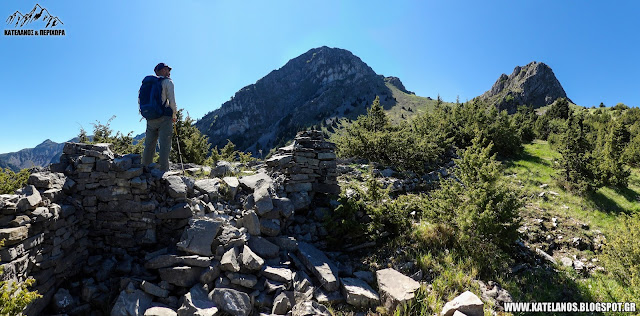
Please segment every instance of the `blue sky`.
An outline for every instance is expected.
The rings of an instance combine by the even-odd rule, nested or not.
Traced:
[[[535,61],[545,62],[552,68],[571,99],[579,105],[590,106],[603,102],[609,106],[621,102],[633,106],[640,106],[640,67],[638,62],[640,37],[640,1],[511,0],[507,1],[259,1],[164,0],[142,1],[1,0],[0,5],[0,23],[4,30],[14,28],[3,21],[16,10],[27,14],[37,2],[65,23],[55,28],[65,30],[66,36],[34,37],[0,36],[0,62],[3,69],[0,78],[0,153],[33,147],[46,139],[63,142],[77,135],[81,126],[90,132],[95,121],[105,122],[115,115],[111,125],[115,131],[142,133],[146,127],[137,110],[137,92],[141,81],[160,60],[171,65],[177,104],[196,119],[217,108],[241,88],[252,83],[309,49],[325,45],[350,50],[381,75],[399,77],[408,89],[421,96],[440,96],[447,101],[470,99],[488,90],[502,72],[510,74],[515,66]],[[22,29],[43,29],[41,22],[35,22]]]

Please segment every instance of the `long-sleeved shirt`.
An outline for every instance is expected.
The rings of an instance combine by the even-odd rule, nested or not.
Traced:
[[[171,79],[166,77],[161,77],[167,79],[162,81],[162,95],[161,93],[162,102],[166,107],[170,107],[173,112],[173,117],[176,117],[177,113],[177,107],[175,99],[174,89],[174,85]]]

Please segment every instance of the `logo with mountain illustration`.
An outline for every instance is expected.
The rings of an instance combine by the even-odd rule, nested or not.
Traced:
[[[52,14],[45,8],[38,4],[37,3],[29,13],[23,14],[19,11],[16,11],[6,19],[6,24],[12,27],[20,29],[3,30],[5,35],[17,35],[21,36],[28,35],[34,36],[43,35],[65,35],[65,30],[61,29],[53,29],[53,28],[64,24],[59,17]],[[22,28],[37,21],[41,21],[44,29],[37,30],[29,29],[21,29]]]

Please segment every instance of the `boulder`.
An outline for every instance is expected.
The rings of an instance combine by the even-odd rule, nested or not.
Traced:
[[[280,233],[280,220],[276,219],[268,219],[264,218],[260,220],[260,229],[261,233],[267,236],[271,236],[274,237],[279,235]]]
[[[292,308],[292,304],[295,302],[293,298],[293,293],[289,291],[284,291],[277,295],[274,299],[272,310],[272,314],[279,315],[285,315]]]
[[[376,275],[378,282],[378,287],[383,304],[387,310],[394,310],[398,304],[403,304],[414,298],[415,291],[420,288],[420,284],[416,281],[391,268],[386,268],[388,269],[377,270]]]
[[[278,257],[279,253],[279,247],[264,238],[258,236],[254,236],[249,239],[248,244],[249,248],[258,255],[263,258],[274,258]]]
[[[341,278],[341,284],[342,292],[346,298],[346,302],[351,305],[358,307],[372,307],[378,305],[380,300],[377,292],[372,288],[364,281],[356,278]]]
[[[252,310],[251,300],[248,294],[233,289],[223,288],[217,288],[209,293],[209,297],[216,305],[219,308],[225,312],[234,316],[248,316]]]
[[[224,177],[222,180],[226,183],[228,191],[227,192],[226,197],[230,200],[236,199],[235,198],[235,197],[238,191],[240,184],[240,183],[237,177]]]
[[[311,272],[320,280],[322,287],[331,292],[338,290],[340,285],[338,277],[338,270],[334,263],[328,259],[324,253],[312,245],[304,242],[300,242],[298,248],[300,259]]]
[[[256,236],[260,235],[261,231],[260,230],[260,222],[259,218],[255,212],[255,211],[251,210],[246,213],[238,222],[239,225],[246,228],[248,233],[254,236]]]
[[[203,179],[195,181],[194,188],[200,192],[208,195],[210,199],[214,199],[218,198],[219,194],[219,190],[221,181],[219,178],[214,178],[212,179]]]
[[[239,272],[240,270],[240,263],[238,259],[238,252],[237,248],[234,247],[225,252],[220,262],[221,271],[222,270],[232,272]]]
[[[209,300],[208,294],[205,290],[201,285],[196,285],[191,288],[189,292],[183,296],[182,301],[181,307],[178,309],[177,314],[179,316],[189,316],[193,315],[206,316],[213,316],[219,314],[219,310],[214,302],[210,298]]]
[[[188,187],[183,180],[182,177],[173,175],[172,176],[168,176],[164,178],[167,183],[167,188],[169,195],[173,198],[186,198],[187,196]]]
[[[449,302],[445,304],[440,314],[442,316],[452,316],[456,311],[468,316],[484,316],[483,303],[476,295],[469,291],[466,291]]]
[[[239,180],[240,184],[250,190],[255,192],[257,189],[264,186],[269,187],[274,183],[270,176],[262,172],[260,172],[253,175],[241,177]]]
[[[264,264],[264,260],[252,251],[246,244],[243,248],[240,258],[241,264],[242,264],[241,268],[248,271],[257,271],[261,270]]]
[[[258,188],[253,192],[255,207],[258,215],[262,215],[261,216],[270,211],[273,210],[274,207],[269,190],[269,185],[263,185]]]
[[[199,218],[194,218],[189,220],[189,226],[182,235],[181,241],[177,243],[177,248],[182,251],[203,256],[212,256],[211,246],[217,235],[219,230],[223,223],[207,217],[201,217]]]
[[[142,291],[138,290],[134,290],[133,292],[129,293],[125,290],[123,290],[118,297],[111,311],[111,316],[143,316],[145,312],[151,305],[152,301],[152,297]]]
[[[42,202],[42,198],[39,192],[34,185],[28,185],[22,189],[22,193],[25,196],[18,200],[17,207],[18,211],[22,213],[24,211],[33,209],[37,206]]]
[[[293,275],[291,270],[286,268],[282,268],[267,266],[265,266],[261,273],[261,274],[268,279],[283,283],[288,284],[292,281]]]

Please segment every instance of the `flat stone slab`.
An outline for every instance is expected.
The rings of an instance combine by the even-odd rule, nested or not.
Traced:
[[[286,268],[280,268],[268,266],[265,266],[261,273],[265,277],[268,279],[287,284],[291,282],[293,275],[291,270]]]
[[[346,298],[347,303],[354,306],[361,307],[367,307],[374,306],[378,305],[380,300],[377,292],[363,280],[355,278],[341,278],[341,286],[342,292]]]
[[[211,246],[217,235],[219,230],[223,223],[207,217],[202,217],[189,220],[189,228],[186,229],[182,237],[180,242],[177,243],[177,248],[182,251],[203,256],[212,256]]]
[[[204,194],[206,194],[212,199],[219,197],[219,190],[221,182],[220,178],[214,178],[212,179],[206,179],[196,180],[194,186],[195,189]]]
[[[402,304],[414,298],[414,292],[420,288],[420,284],[416,281],[391,268],[386,268],[388,269],[377,270],[376,275],[378,282],[378,287],[383,304],[389,310],[394,310],[398,304]]]
[[[254,252],[258,255],[263,258],[273,258],[278,257],[280,248],[266,239],[259,236],[253,236],[248,240],[248,245],[251,249]]]
[[[159,272],[161,279],[175,285],[188,288],[191,287],[198,282],[200,276],[204,269],[204,268],[199,267],[181,266],[183,267],[164,268],[159,270]]]
[[[148,261],[144,266],[148,269],[158,269],[170,267],[179,265],[183,265],[199,267],[208,267],[211,263],[211,259],[208,257],[203,257],[196,255],[185,256],[169,255],[161,255],[153,258]]]
[[[324,253],[312,245],[301,241],[298,246],[298,250],[300,255],[300,259],[305,265],[320,281],[323,288],[330,292],[338,290],[340,286],[340,282],[338,278],[338,270],[334,263],[330,261]]]
[[[455,298],[451,301],[445,304],[440,314],[442,316],[453,316],[455,312],[460,312],[468,316],[484,316],[483,306],[483,302],[473,293],[469,291],[466,291]]]
[[[271,177],[265,173],[258,173],[253,175],[241,177],[239,180],[240,184],[244,186],[253,191],[263,186],[270,186],[274,183]]]

